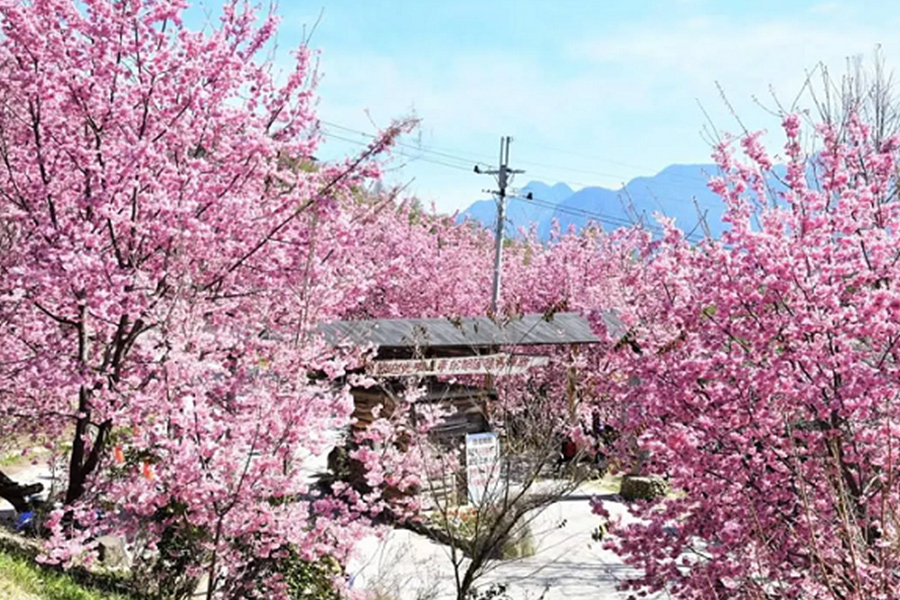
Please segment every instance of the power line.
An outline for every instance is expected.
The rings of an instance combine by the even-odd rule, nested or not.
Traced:
[[[452,164],[452,168],[467,168],[462,165],[470,165],[476,163],[487,166],[488,163],[481,160],[486,154],[463,151],[443,149],[398,141],[397,145],[414,151],[432,155],[453,161],[458,161],[460,165]],[[563,171],[595,175],[599,177],[620,179],[620,184],[624,189],[627,177],[622,174],[578,168],[520,159],[519,162],[556,171]],[[626,163],[600,159],[576,152],[552,148],[547,146],[529,143],[534,147],[579,157],[598,162],[604,162],[649,171],[649,168]],[[695,185],[704,183],[703,178],[688,177],[681,175],[670,175],[674,179],[683,183],[670,183],[670,187],[674,187],[692,191],[696,191]],[[595,187],[596,183],[560,179],[556,176],[539,173],[532,173],[537,179],[557,182],[576,187]],[[377,135],[328,121],[319,121],[324,125],[371,139],[376,139]],[[435,164],[444,164],[446,160],[442,162],[432,158],[410,156],[406,154],[409,158]],[[708,205],[702,204],[708,208],[715,208]]]
[[[408,148],[454,160],[464,161],[470,163],[475,162],[486,165],[481,159],[487,156],[485,154],[455,150],[441,150],[434,147],[429,147],[419,144],[411,144],[399,141],[398,144]],[[570,167],[520,159],[518,162],[551,169],[595,175],[607,178],[623,178],[622,174]],[[319,122],[329,127],[369,138],[375,138],[377,135],[324,120]],[[572,181],[571,183],[586,187],[593,184]],[[594,160],[590,157],[570,152],[566,153]],[[621,163],[622,166],[627,166],[631,168],[642,168]],[[552,176],[547,179],[556,179]],[[681,178],[687,181],[688,178]]]
[[[468,157],[418,145],[412,145],[402,142],[397,142],[398,146],[435,156],[414,156],[401,150],[396,150],[397,154],[411,160],[417,160],[462,171],[470,172],[472,162],[479,162],[469,157],[483,155],[470,153]],[[562,213],[577,216],[585,216],[601,220],[605,220],[611,224],[630,227],[633,223],[620,219],[619,223],[610,222],[613,217],[579,209],[567,209],[554,204],[552,207]],[[571,180],[561,180],[556,177],[538,173],[532,173],[536,178],[563,183],[570,187],[591,187],[595,185]],[[375,135],[334,123],[323,121],[319,121],[329,128],[333,128],[359,135],[368,139],[377,139]],[[533,161],[521,160],[522,163],[587,173],[603,175],[598,172],[544,164]],[[327,137],[363,146],[368,146],[366,142],[349,138],[326,131],[322,133]],[[676,184],[672,187],[695,190],[696,188]],[[717,208],[704,203],[699,204],[711,210]],[[461,164],[455,164],[436,157],[457,161]],[[683,181],[700,181],[681,177]],[[566,152],[578,156],[586,156],[571,152]],[[698,204],[695,198],[692,198],[695,206]],[[517,199],[525,199],[518,195]],[[572,210],[579,211],[574,214]]]
[[[546,208],[552,209],[557,212],[574,216],[585,217],[613,225],[622,226],[633,226],[635,223],[623,218],[571,207],[560,206],[548,200],[544,200],[531,196],[514,196],[515,199],[531,203]],[[654,226],[647,226],[651,228]]]
[[[482,159],[486,156],[481,154],[469,153],[463,154],[440,150],[434,147],[429,147],[419,144],[412,144],[398,140],[397,145],[415,151],[434,155],[442,158],[459,161],[468,165],[475,163],[487,166],[489,164]],[[359,135],[371,139],[376,139],[377,135],[369,133],[326,121],[319,121],[323,124],[330,128],[338,129],[345,132]]]
[[[561,214],[566,214],[571,216],[584,217],[617,227],[631,227],[636,223],[623,218],[571,207],[560,206],[552,201],[533,197],[529,198],[519,195],[510,195],[510,199],[525,201],[553,210]],[[398,154],[405,157],[467,172],[471,172],[470,167],[465,167],[426,157],[412,157],[400,150]],[[362,146],[368,146],[366,142],[349,138],[328,132],[322,132],[326,137]],[[646,223],[646,227],[658,233],[663,231],[657,226]],[[688,239],[695,242],[700,240],[695,236],[685,235]],[[566,185],[577,183],[569,181]]]
[[[397,141],[397,145],[420,152],[470,164],[475,163],[487,166],[487,163],[482,160],[486,155],[466,151],[448,150],[441,150],[434,147],[429,147],[419,144],[411,144]],[[594,171],[561,166],[534,161],[520,160],[519,162],[545,168],[596,175],[602,177],[609,177],[620,178],[621,174]],[[376,138],[376,135],[327,121],[319,121],[325,126],[372,139]],[[570,181],[564,183],[571,184],[581,187],[591,187],[592,183]],[[539,178],[559,181],[555,176],[539,176]]]
[[[600,158],[586,154],[569,150],[551,147],[546,145],[526,141],[522,144],[536,148],[546,150],[551,152],[573,156],[601,163],[605,163],[628,168],[637,169],[648,172],[653,170],[645,165],[643,166],[623,162]],[[694,183],[700,181],[696,178],[677,175],[674,177],[683,181]]]
[[[551,201],[530,196],[513,196],[513,198],[531,203],[545,208],[552,209],[556,212],[573,216],[586,217],[607,224],[619,227],[631,227],[637,224],[626,219],[619,217],[612,216],[577,208],[560,206],[555,204]],[[657,233],[663,233],[663,229],[657,225],[646,223],[642,221],[640,223],[642,227]],[[685,233],[685,238],[695,243],[703,240],[703,237],[693,234],[696,227],[689,232]]]
[[[468,172],[471,172],[471,166],[464,166],[450,163],[428,157],[415,157],[402,150],[397,150],[396,153],[401,156],[414,160],[418,160],[451,168]],[[323,132],[323,135],[328,138],[342,141],[365,147],[368,143],[360,140],[356,140],[328,132]]]

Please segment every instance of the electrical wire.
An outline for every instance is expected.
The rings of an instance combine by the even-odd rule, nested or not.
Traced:
[[[436,164],[444,164],[449,160],[460,164],[451,163],[453,168],[468,170],[475,164],[490,167],[491,163],[484,162],[485,154],[443,149],[398,141],[398,146],[424,154],[432,155],[441,159],[405,154],[408,158]],[[583,169],[528,160],[518,159],[519,163],[552,170],[588,174],[606,178],[627,178],[624,174]],[[703,178],[686,177],[681,175],[671,175],[670,177],[682,183],[670,183],[668,187],[678,188],[690,191],[696,191],[696,185],[706,183]],[[540,172],[531,172],[532,176],[539,180],[560,182],[572,187],[597,187],[596,183],[571,180],[562,180],[555,176]],[[374,140],[377,135],[328,121],[320,121],[325,126]],[[555,149],[531,143],[525,143],[531,146],[581,157],[600,162],[606,162],[632,168],[642,168],[637,166],[613,161],[605,161],[583,154]],[[706,208],[713,209],[717,208],[705,203],[699,203]],[[689,201],[686,199],[674,198],[675,201]],[[620,185],[625,188],[624,180]]]
[[[472,158],[421,146],[397,142],[398,147],[414,150],[424,155],[414,156],[402,150],[396,150],[398,155],[411,159],[469,172],[473,162],[478,162]],[[510,194],[510,198],[527,202],[553,210],[558,213],[587,218],[618,227],[632,227],[635,223],[623,218],[571,207],[560,206],[552,201],[534,197],[532,193],[531,197]],[[319,121],[327,127],[362,136],[368,140],[377,139],[375,135],[326,121]],[[350,138],[326,130],[322,132],[325,137],[367,147],[369,142]],[[571,181],[559,181],[570,187],[592,187],[588,184],[569,180]],[[661,234],[663,230],[658,226],[647,223],[642,226]],[[687,234],[684,236],[691,241],[700,241],[703,237]],[[521,161],[521,163],[556,168],[551,165],[545,165],[532,161]],[[555,180],[557,177],[536,175],[540,179]],[[600,173],[586,170],[568,169],[574,171],[596,174]],[[464,164],[454,164],[446,160],[458,161]],[[696,225],[690,232],[697,230]],[[708,208],[714,208],[702,204]]]
[[[493,162],[494,158],[488,158],[486,154],[464,151],[441,149],[434,147],[428,147],[418,144],[411,144],[403,142],[398,142],[399,145],[422,152],[432,154],[446,158],[471,163],[476,163],[489,166],[493,163],[483,162],[483,158]],[[616,173],[577,168],[522,159],[518,159],[518,163],[551,169],[555,171],[566,171],[594,175],[607,178],[619,178],[626,177],[621,173]],[[372,139],[377,135],[324,120],[319,122],[328,127]],[[558,151],[600,162],[611,162],[572,152]],[[702,180],[681,176],[674,177],[687,182],[696,183]],[[632,168],[647,170],[648,169],[625,163],[611,163]],[[588,187],[595,184],[572,181],[576,185]],[[535,144],[529,144],[534,147],[542,147]],[[553,179],[553,177],[541,177],[539,178]]]
[[[573,156],[599,163],[604,163],[644,171],[652,171],[649,167],[611,160],[598,158],[590,155],[569,150],[551,147],[546,145],[527,141],[520,142],[520,145],[529,146],[533,148],[541,149],[549,152]],[[703,178],[698,178],[679,175],[672,176],[690,184],[706,182]]]
[[[394,150],[398,155],[414,160],[418,160],[451,168],[468,172],[472,170],[470,166],[466,167],[427,157],[415,157],[402,150]],[[368,143],[360,140],[356,140],[328,132],[322,132],[326,138],[338,140],[365,147],[368,146]]]
[[[445,159],[458,161],[467,165],[467,169],[471,170],[472,166],[476,164],[487,166],[491,164],[481,159],[487,155],[470,154],[466,155],[440,150],[434,147],[429,147],[419,144],[411,144],[407,142],[397,141],[395,145],[414,151],[432,155]],[[337,124],[326,121],[319,121],[326,127],[361,136],[370,139],[376,139],[376,135]]]
[[[575,216],[586,217],[604,223],[618,227],[631,227],[637,224],[626,219],[622,218],[581,209],[556,205],[551,201],[538,198],[517,195],[510,197],[515,199],[531,203],[546,208],[551,209],[559,213]],[[642,219],[640,224],[647,229],[662,234],[663,230],[660,226],[648,223],[644,223]],[[699,242],[705,238],[691,233],[696,229],[696,225],[689,233],[685,233],[685,238],[693,242]]]
[[[572,207],[563,207],[556,205],[549,201],[545,201],[532,197],[513,196],[512,198],[526,202],[545,208],[551,209],[555,212],[572,216],[584,217],[599,222],[619,227],[627,227],[634,226],[636,223],[623,218],[610,215],[606,215]],[[650,229],[655,229],[660,232],[663,231],[656,226],[647,224],[646,227]]]

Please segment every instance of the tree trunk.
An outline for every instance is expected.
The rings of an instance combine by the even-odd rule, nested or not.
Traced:
[[[82,386],[79,392],[79,400],[78,413],[69,464],[69,477],[68,486],[66,491],[65,504],[70,505],[83,495],[86,474],[83,468],[86,445],[85,439],[89,434],[88,430],[90,415],[88,404],[87,390]]]
[[[475,578],[475,570],[470,566],[465,573],[462,581],[457,590],[457,600],[468,600]]]
[[[84,492],[87,478],[97,468],[101,456],[105,449],[109,433],[112,427],[112,423],[109,419],[98,426],[96,436],[88,452],[85,437],[89,435],[90,419],[90,414],[87,391],[83,389],[80,394],[79,411],[82,416],[78,418],[70,459],[69,470],[69,480],[65,500],[65,505],[70,505],[80,499]]]

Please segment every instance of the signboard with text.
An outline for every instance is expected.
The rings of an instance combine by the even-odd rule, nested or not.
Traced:
[[[466,434],[466,465],[468,496],[469,503],[480,504],[486,497],[490,498],[498,488],[501,475],[500,452],[499,441],[495,433]]]
[[[514,355],[499,353],[476,356],[389,360],[375,360],[366,366],[367,375],[385,377],[443,375],[468,374],[492,374],[498,376],[520,374],[533,367],[547,365],[548,356]]]

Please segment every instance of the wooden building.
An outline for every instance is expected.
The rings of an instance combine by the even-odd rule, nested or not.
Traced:
[[[491,431],[490,404],[497,397],[492,382],[500,377],[516,374],[547,364],[549,358],[540,349],[554,346],[599,343],[588,321],[577,313],[558,313],[550,315],[531,314],[501,322],[485,317],[413,319],[385,319],[334,322],[321,326],[321,332],[333,346],[372,347],[375,351],[374,358],[364,366],[365,373],[376,380],[377,384],[369,387],[353,388],[355,428],[360,431],[372,422],[374,408],[379,407],[379,414],[391,414],[400,396],[411,384],[424,389],[424,394],[416,402],[442,404],[449,414],[430,434],[450,446],[458,445],[467,434]],[[622,330],[621,321],[611,312],[602,316],[607,329]],[[455,382],[457,378],[465,380],[467,384]]]

